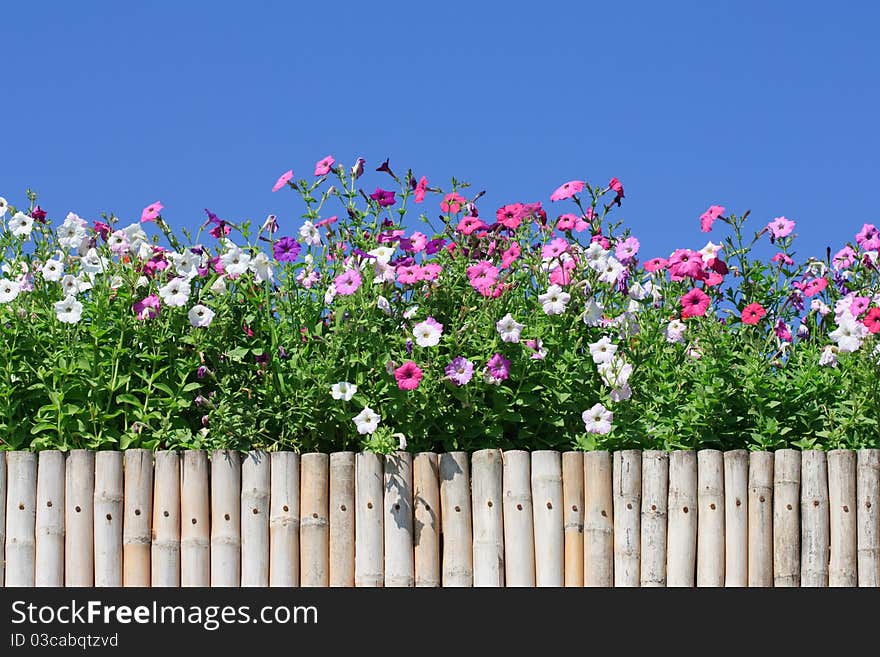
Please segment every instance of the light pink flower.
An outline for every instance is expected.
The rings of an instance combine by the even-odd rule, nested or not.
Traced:
[[[563,238],[556,238],[542,247],[542,258],[547,259],[551,259],[559,257],[568,250],[569,246],[568,242]]]
[[[345,296],[352,294],[360,287],[362,280],[360,273],[355,269],[348,269],[334,279],[337,294]]]
[[[280,176],[272,188],[272,192],[276,192],[288,183],[292,179],[294,174],[292,170],[289,170]]]
[[[154,222],[159,215],[164,206],[158,201],[156,201],[143,209],[140,221],[141,223]]]
[[[318,161],[315,166],[314,175],[317,176],[322,176],[326,175],[330,172],[331,168],[335,161],[332,156],[329,155],[324,158]]]
[[[767,228],[774,239],[779,239],[788,236],[793,230],[795,226],[795,222],[788,219],[783,216],[774,219],[768,223]]]

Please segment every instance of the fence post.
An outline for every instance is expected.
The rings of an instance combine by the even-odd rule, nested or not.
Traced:
[[[301,456],[300,529],[300,586],[305,587],[329,587],[329,455],[320,453],[308,453]]]
[[[355,586],[360,587],[382,587],[384,583],[384,569],[383,484],[383,457],[379,454],[364,452],[356,456],[356,502],[357,506],[355,515],[356,529],[355,554]]]
[[[6,535],[5,547],[6,555],[6,587],[33,587],[35,583],[35,527],[37,472],[36,453],[21,451],[9,451],[0,456],[5,456],[7,468]]]
[[[503,464],[501,451],[496,449],[485,449],[473,453],[472,461],[473,552],[474,587],[504,587],[504,545],[502,469]]]
[[[239,587],[241,583],[241,527],[240,506],[241,484],[241,466],[239,453],[234,451],[214,450],[211,456],[211,586]]]
[[[181,492],[180,517],[181,534],[180,563],[180,579],[182,587],[205,587],[211,584],[211,542],[210,538],[211,524],[209,488],[209,464],[206,451],[200,450],[188,450],[184,452],[180,483]],[[169,504],[169,508],[161,511],[163,518],[172,518],[173,511]]]
[[[584,584],[588,587],[613,587],[613,506],[612,477],[613,467],[610,453],[606,451],[594,451],[584,453],[585,510],[584,523]]]
[[[857,571],[857,509],[856,486],[856,453],[851,450],[838,449],[829,451],[827,455],[829,492],[830,544],[829,587],[856,587],[858,582]]]
[[[43,450],[38,455],[36,514],[36,552],[35,587],[60,587],[64,585],[64,518],[65,454],[57,450]],[[0,493],[0,504],[3,497]]]
[[[667,569],[667,584],[671,587],[693,587],[695,583],[695,573],[698,513],[697,502],[697,459],[694,451],[675,451],[670,454],[669,475]]]
[[[94,585],[94,535],[93,531],[95,467],[95,453],[89,450],[71,450],[68,455],[65,473],[65,563],[64,571],[66,587],[90,587]]]
[[[642,453],[633,449],[614,452],[613,465],[613,501],[614,547],[614,587],[638,587],[640,583],[640,551],[641,533],[640,526],[642,479],[641,468]]]
[[[700,587],[720,587],[724,585],[725,541],[724,509],[725,504],[723,452],[712,449],[705,449],[697,451],[698,481],[697,571],[696,584]]]
[[[270,548],[269,563],[269,585],[273,587],[291,587],[299,585],[299,561],[300,467],[300,458],[296,452],[283,451],[270,453],[270,490],[269,533]]]
[[[437,587],[441,586],[440,551],[440,512],[439,470],[437,453],[423,452],[415,455],[413,466],[414,476],[414,550],[415,584],[419,587]]]
[[[565,546],[565,587],[584,587],[584,480],[583,453],[579,451],[569,451],[562,454],[563,481],[563,491]]]
[[[271,471],[269,454],[264,451],[252,450],[244,456],[241,471],[241,479],[242,483],[240,504],[241,520],[241,586],[246,587],[267,587],[269,582],[269,500]]]
[[[178,587],[181,582],[181,468],[179,452],[169,450],[157,451],[155,457],[152,497],[152,506],[140,507],[141,512],[140,517],[149,516],[152,510],[152,537],[151,546],[149,533],[147,537],[151,558],[150,569],[147,581],[154,587]],[[147,532],[151,528],[147,518]]]
[[[801,587],[828,587],[829,541],[829,517],[827,467],[826,454],[820,450],[804,450],[802,454],[801,523]]]
[[[95,587],[117,587],[122,585],[122,536],[123,514],[123,453],[118,451],[98,451],[95,456],[94,532],[95,563],[94,567]]]
[[[858,583],[859,587],[880,587],[880,449],[860,449],[857,455],[857,488],[858,510],[857,517]]]
[[[354,587],[355,583],[355,452],[337,452],[330,455],[329,468],[330,472],[329,535],[329,587]]]
[[[640,583],[642,587],[657,587],[666,586],[666,559],[668,508],[668,481],[669,457],[667,451],[647,450],[642,453],[642,493],[640,539],[641,550]]]
[[[739,449],[724,452],[724,506],[725,510],[724,525],[724,586],[729,587],[748,587],[748,517],[749,456],[746,450]]]
[[[145,587],[151,584],[151,518],[153,474],[153,454],[149,449],[129,449],[124,452],[124,492],[123,497],[122,562],[123,570],[122,585],[128,587]]]
[[[502,477],[503,499],[503,519],[505,582],[507,587],[534,587],[536,582],[535,563],[534,522],[532,505],[530,454],[525,450],[509,450],[502,453],[503,467]]]
[[[449,452],[440,455],[439,464],[441,509],[443,540],[442,563],[442,583],[444,587],[469,587],[473,585],[473,564],[470,489],[468,458],[466,452]]]
[[[751,452],[749,456],[748,536],[748,587],[770,587],[774,586],[774,466],[774,454],[770,452]]]
[[[800,585],[801,574],[800,569],[800,510],[801,453],[792,449],[782,449],[774,452],[773,541],[773,561],[774,587],[796,587]]]
[[[412,456],[407,452],[400,451],[385,457],[384,464],[384,587],[414,587],[413,520],[412,493]]]

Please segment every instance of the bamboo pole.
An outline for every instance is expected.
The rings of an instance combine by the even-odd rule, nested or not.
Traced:
[[[642,453],[636,450],[616,451],[613,456],[613,496],[614,552],[614,587],[638,587],[640,583],[640,541],[641,537],[640,524],[642,482],[641,473]]]
[[[124,452],[124,493],[123,497],[122,564],[123,569],[122,584],[127,587],[148,587],[151,582],[151,519],[153,472],[153,453],[148,449],[129,449]]]
[[[95,587],[118,587],[122,585],[122,536],[123,514],[123,453],[118,451],[98,451],[95,456],[94,532],[95,563],[94,567]]]
[[[6,587],[33,587],[35,583],[35,526],[37,471],[36,453],[20,451],[10,451],[6,453],[7,471],[6,530],[5,552],[6,556]]]
[[[725,493],[724,488],[724,460],[722,451],[711,449],[705,449],[697,451],[698,479],[697,571],[696,583],[698,587],[720,587],[724,585],[725,541],[724,508]]]
[[[857,488],[858,510],[857,517],[858,583],[859,587],[880,587],[880,449],[863,449],[858,451],[857,462]]]
[[[329,576],[329,587],[354,587],[355,581],[355,458],[355,452],[337,452],[331,454],[329,463],[330,475]]]
[[[613,494],[612,489],[613,467],[611,455],[605,450],[584,453],[585,508],[584,527],[584,584],[588,587],[611,587],[613,583]]]
[[[413,518],[412,495],[412,454],[401,451],[384,457],[384,587],[414,587]]]
[[[300,587],[328,587],[329,580],[329,455],[320,453],[309,453],[301,455],[300,530]]]
[[[471,466],[472,494],[474,587],[504,587],[504,536],[503,513],[503,459],[501,451],[497,449],[485,449],[473,453]]]
[[[299,562],[300,464],[299,454],[293,452],[271,452],[270,461],[270,480],[269,541],[270,545],[269,564],[269,585],[273,587],[293,587],[299,585]]]
[[[698,501],[697,457],[694,451],[685,450],[670,452],[669,471],[667,571],[667,584],[671,587],[693,587],[695,583]]]
[[[466,452],[450,452],[440,455],[439,462],[442,531],[443,535],[442,570],[442,586],[447,587],[469,587],[473,585],[472,529],[468,459]]]
[[[179,587],[181,582],[181,467],[179,454],[175,451],[163,450],[155,453],[153,497],[152,505],[145,511],[142,507],[140,516],[148,516],[152,513],[152,539],[150,547],[151,569],[148,579],[149,584],[154,587]]]
[[[65,473],[65,563],[64,570],[66,587],[90,587],[94,585],[94,536],[93,529],[94,509],[95,453],[89,450],[71,450],[68,455]]]
[[[438,455],[430,452],[423,452],[415,455],[413,466],[414,480],[414,549],[415,583],[417,587],[439,587],[441,583],[440,556],[440,504]]]
[[[239,587],[241,583],[241,525],[240,506],[241,484],[241,464],[239,452],[216,450],[211,454],[211,575],[211,587]]]
[[[64,512],[65,454],[57,450],[44,450],[39,453],[38,462],[36,500],[36,552],[35,587],[60,587],[64,585]]]
[[[181,535],[180,556],[180,582],[183,587],[208,587],[211,581],[211,542],[210,538],[211,524],[209,488],[209,464],[206,452],[202,450],[188,450],[183,453],[180,486],[181,493],[180,516]],[[173,511],[169,508],[161,510],[162,518],[170,518]]]
[[[774,454],[770,452],[751,452],[749,456],[748,513],[748,587],[774,587]]]
[[[381,455],[373,453],[363,452],[356,455],[356,500],[355,583],[356,587],[381,587],[384,583],[383,560],[384,553],[383,546],[384,531],[383,526],[383,464]]]
[[[804,450],[802,454],[801,521],[801,587],[828,587],[829,546],[830,540],[827,464],[825,452],[820,450]]]
[[[0,454],[0,587],[5,586],[5,568],[6,516],[6,508],[7,462],[5,454]]]
[[[583,453],[579,451],[570,451],[562,453],[563,484],[563,515],[565,548],[565,587],[583,587],[584,581],[583,569],[584,565],[584,482]]]
[[[242,479],[241,498],[241,586],[246,587],[267,587],[269,582],[269,558],[270,554],[269,535],[269,501],[271,469],[269,455],[264,451],[252,450],[243,458],[241,474]]]
[[[748,587],[748,520],[749,456],[747,450],[732,450],[724,452],[724,507],[725,511],[724,522],[724,586],[729,587]]]
[[[666,587],[666,563],[669,455],[666,451],[647,450],[642,453],[642,492],[640,534],[640,583],[642,587]]]
[[[559,452],[548,450],[532,451],[531,474],[535,544],[536,585],[540,587],[562,587],[564,583],[564,539],[563,516],[563,491],[561,457]]]
[[[502,504],[505,578],[506,587],[534,587],[536,583],[533,506],[530,478],[531,465],[529,452],[520,450],[509,450],[502,453],[503,468],[502,477],[503,500]]]
[[[857,571],[857,516],[856,479],[856,452],[840,449],[827,452],[827,458],[829,493],[830,543],[829,587],[856,587],[858,582]]]
[[[801,574],[800,561],[800,506],[801,460],[800,452],[792,449],[782,449],[774,452],[774,470],[773,561],[774,587],[796,587],[800,585]]]

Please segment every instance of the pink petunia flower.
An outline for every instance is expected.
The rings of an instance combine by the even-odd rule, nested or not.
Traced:
[[[564,253],[568,251],[569,245],[567,241],[563,238],[555,238],[549,243],[544,245],[541,252],[542,258],[547,259],[559,258]]]
[[[509,378],[510,366],[510,361],[499,353],[495,353],[488,361],[486,367],[486,377],[489,382],[497,385]]]
[[[488,226],[477,217],[473,216],[465,216],[458,224],[456,228],[465,235],[469,236],[475,231],[487,228]]]
[[[712,205],[700,216],[701,226],[701,232],[710,232],[712,228],[713,223],[724,214],[725,210],[724,206]]]
[[[138,320],[146,320],[155,318],[159,313],[161,306],[160,299],[156,294],[148,296],[142,300],[136,302],[132,305],[132,309]]]
[[[516,242],[512,242],[506,250],[502,252],[502,256],[501,267],[504,268],[510,267],[521,255],[521,250],[519,244]]]
[[[854,296],[848,310],[852,316],[856,318],[866,312],[870,304],[871,300],[869,297],[861,296]]]
[[[834,256],[832,260],[833,267],[837,270],[849,268],[855,261],[855,251],[848,245],[838,251]]]
[[[632,235],[616,245],[615,250],[615,254],[618,260],[625,264],[629,263],[634,259],[638,252],[640,247],[640,241]]]
[[[788,219],[783,216],[774,219],[768,223],[767,227],[773,239],[779,239],[788,236],[793,230],[795,226],[795,222]]]
[[[525,214],[524,207],[520,202],[515,204],[510,204],[500,207],[496,212],[496,220],[501,224],[510,229],[515,230],[518,228]]]
[[[865,327],[867,327],[870,333],[875,334],[880,333],[880,307],[873,307],[868,312],[862,322]]]
[[[865,223],[860,231],[856,234],[856,241],[865,251],[880,250],[880,232],[875,225]]]
[[[646,272],[652,273],[659,270],[666,268],[668,264],[667,260],[659,257],[656,257],[649,260],[644,264],[644,268]]]
[[[575,260],[571,259],[569,260],[562,261],[560,265],[552,269],[549,276],[550,283],[562,286],[563,285],[568,285],[571,281],[571,276],[570,272],[575,269],[576,265]]]
[[[158,217],[160,212],[164,207],[158,200],[143,209],[140,221],[141,223],[154,222]]]
[[[823,277],[819,278],[815,278],[805,283],[802,291],[806,297],[811,297],[823,291],[827,286],[828,282],[826,278]]]
[[[673,281],[680,281],[687,277],[698,279],[702,272],[703,261],[701,253],[688,249],[676,249],[666,263]]]
[[[697,316],[704,316],[710,303],[710,298],[703,291],[698,288],[694,288],[680,298],[682,306],[682,310],[681,314],[682,318],[687,318]]]
[[[353,294],[360,286],[362,282],[361,274],[355,269],[347,269],[335,278],[334,282],[337,294],[344,296]]]
[[[447,378],[453,382],[458,386],[466,385],[472,378],[474,367],[473,363],[461,356],[456,356],[446,367],[444,371]]]
[[[751,303],[744,308],[741,314],[741,320],[744,324],[753,325],[757,324],[762,317],[766,315],[766,311],[759,303]]]
[[[779,319],[774,327],[774,332],[777,337],[781,340],[787,341],[791,342],[792,336],[790,330],[786,323],[783,320]]]
[[[551,194],[550,199],[553,202],[567,199],[582,191],[585,186],[585,181],[573,180],[563,184],[559,187]]]
[[[442,265],[435,263],[428,263],[421,266],[420,279],[428,281],[436,281],[438,278],[442,270]]]
[[[418,265],[399,265],[396,269],[398,283],[406,284],[414,284],[422,279],[422,268]]]
[[[786,254],[782,252],[778,252],[771,258],[772,262],[781,262],[786,265],[791,265],[795,262]]]
[[[622,184],[617,177],[612,177],[608,185],[609,189],[615,192],[617,199],[624,198],[624,189]]]
[[[466,203],[466,199],[457,193],[452,193],[446,194],[440,205],[441,211],[452,214],[457,214]]]
[[[324,158],[318,161],[315,166],[314,175],[317,176],[322,176],[326,175],[330,172],[331,168],[335,161],[332,156],[329,155]]]
[[[404,390],[413,390],[417,388],[423,376],[423,372],[414,361],[409,360],[393,371],[399,389]]]
[[[573,230],[575,226],[577,220],[577,216],[571,213],[567,213],[560,216],[557,222],[556,230],[562,231]]]
[[[294,175],[292,170],[288,170],[288,171],[282,174],[277,180],[272,189],[272,192],[276,192],[284,186],[293,179]]]
[[[424,176],[422,176],[416,185],[414,189],[414,200],[417,204],[423,202],[427,189],[427,178]]]

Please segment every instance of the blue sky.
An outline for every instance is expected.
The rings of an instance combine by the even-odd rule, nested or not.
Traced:
[[[362,155],[372,167],[363,184],[368,190],[387,179],[371,170],[388,156],[396,170],[410,167],[436,184],[458,176],[489,192],[479,205],[484,215],[506,202],[544,200],[560,182],[580,177],[598,185],[617,175],[627,190],[622,216],[641,240],[643,256],[665,255],[677,246],[702,247],[708,236],[699,233],[699,214],[713,202],[739,212],[751,207],[756,229],[780,214],[797,221],[799,255],[822,255],[827,244],[836,249],[866,222],[877,223],[876,185],[880,168],[878,117],[880,55],[873,35],[880,16],[876,3],[848,3],[845,11],[819,2],[507,2],[466,2],[287,2],[9,3],[3,7],[0,195],[21,204],[27,185],[39,191],[41,205],[58,219],[71,210],[90,220],[107,210],[134,221],[147,203],[161,199],[171,225],[198,226],[206,206],[231,221],[277,214],[284,232],[295,230],[301,209],[293,194],[269,192],[277,176],[288,168],[309,177],[316,160],[328,154],[347,164]]]

